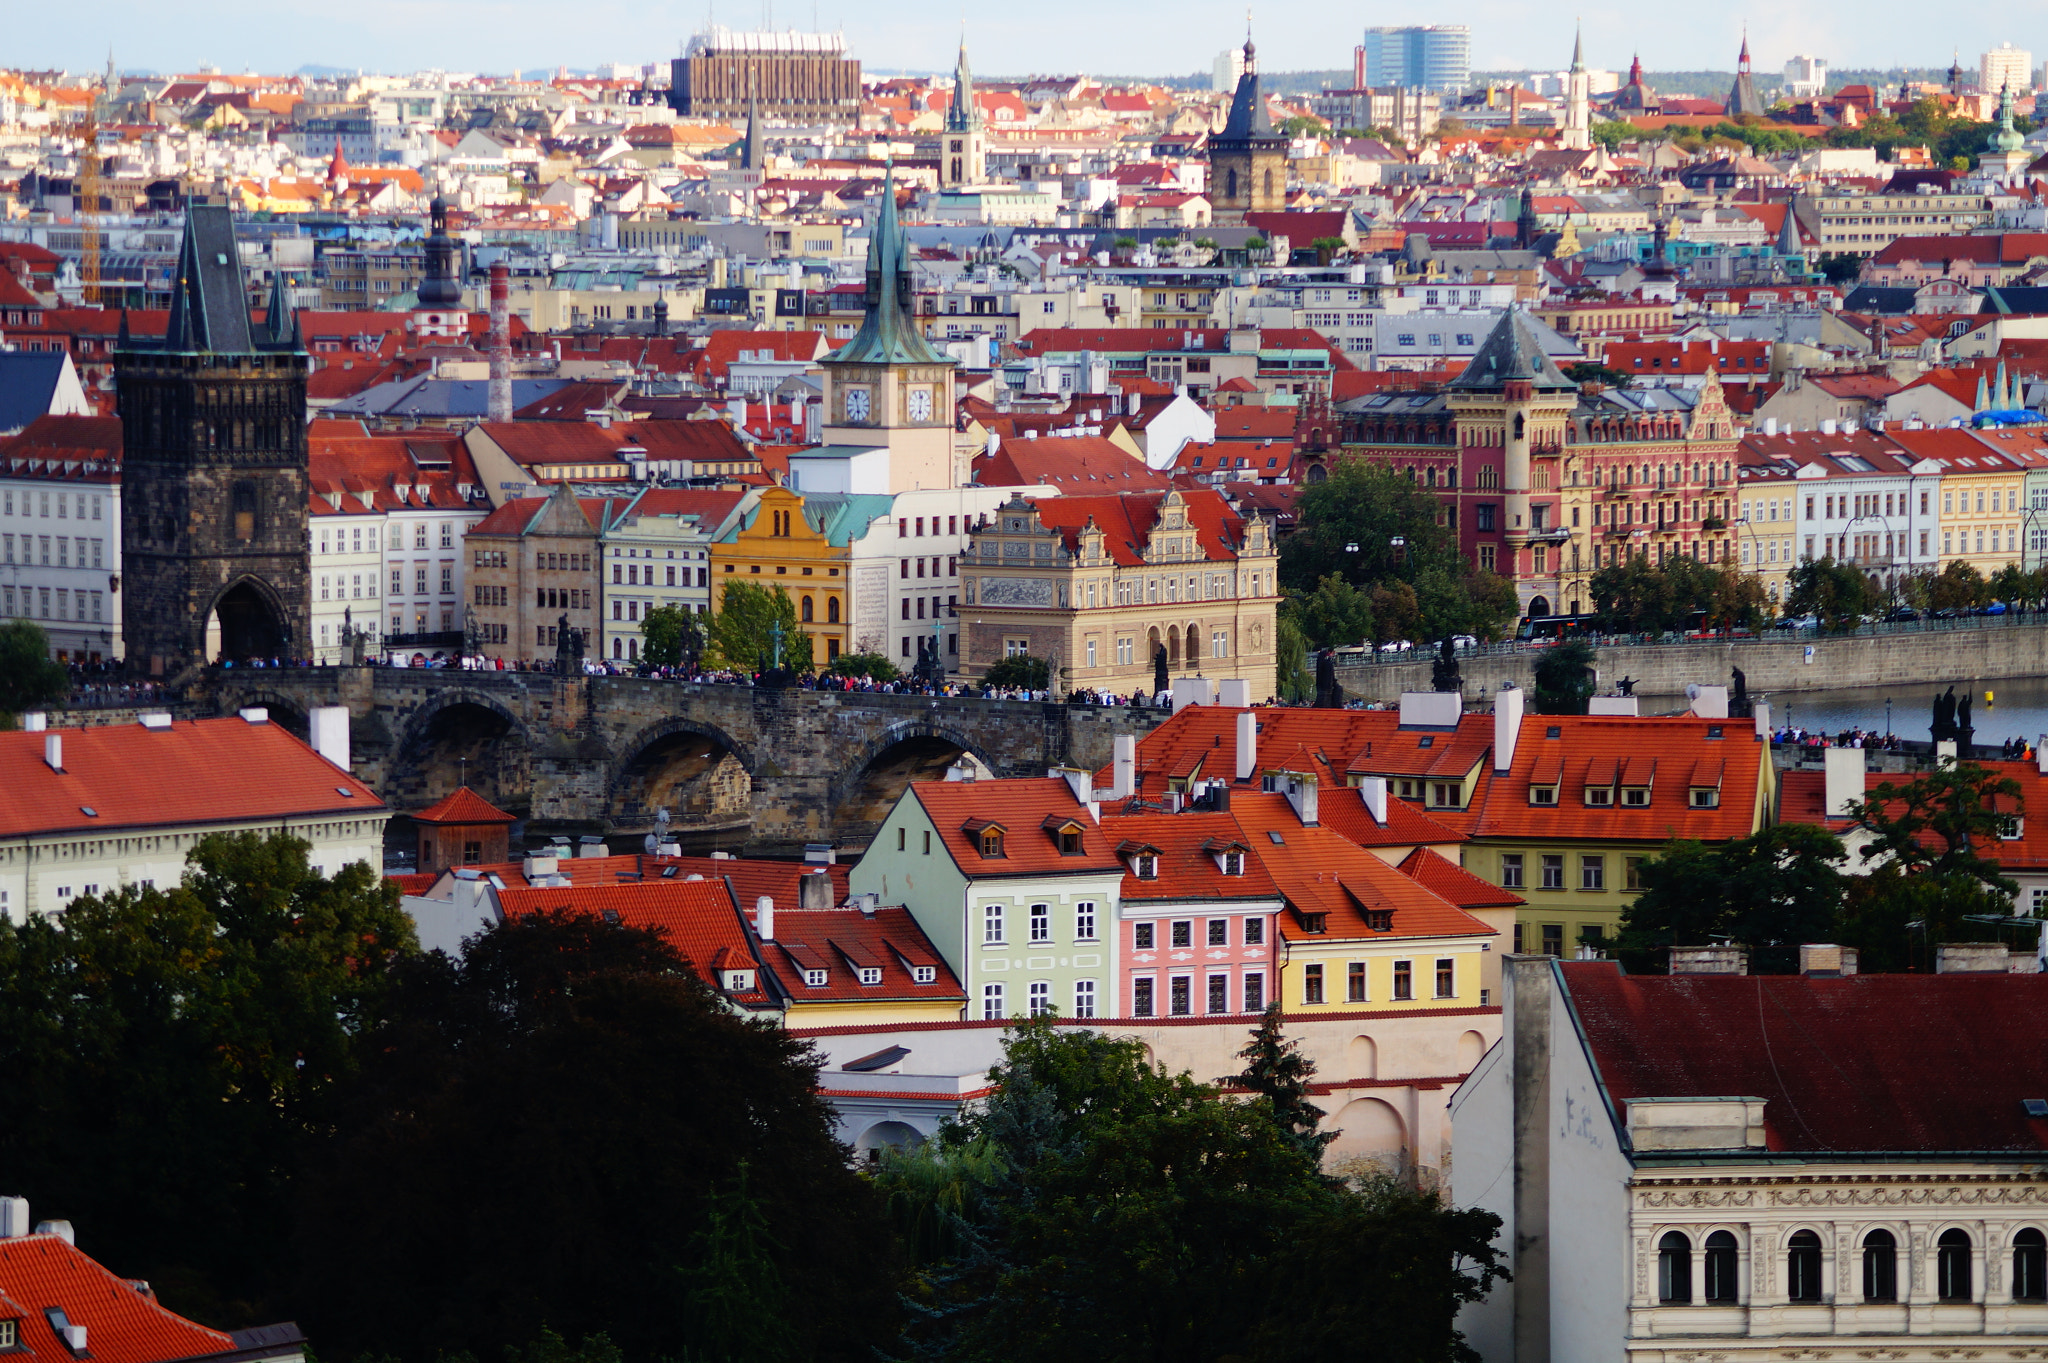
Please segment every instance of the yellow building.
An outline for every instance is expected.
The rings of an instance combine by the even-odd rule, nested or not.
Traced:
[[[1914,455],[1939,464],[1939,567],[1952,562],[1966,562],[1987,577],[2020,560],[2026,519],[2025,486],[2029,472],[2048,467],[2048,462],[2031,433],[2001,441],[1999,434],[1955,428],[1887,431],[1887,435]]]
[[[811,662],[820,669],[849,649],[851,610],[848,572],[851,540],[865,533],[876,518],[890,514],[892,498],[873,494],[802,494],[777,486],[751,493],[728,517],[710,544],[712,611],[722,611],[725,587],[738,580],[769,589],[781,588],[791,597],[800,629],[812,638]]]

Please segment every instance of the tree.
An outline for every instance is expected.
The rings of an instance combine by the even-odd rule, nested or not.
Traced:
[[[300,1320],[338,1356],[369,1354],[424,1363],[457,1348],[488,1358],[549,1328],[571,1337],[603,1330],[627,1358],[864,1360],[893,1330],[894,1255],[879,1197],[848,1165],[831,1108],[817,1092],[818,1057],[776,1023],[738,1017],[660,934],[556,910],[489,929],[468,940],[460,962],[435,954],[400,969],[382,1024],[365,1042],[361,1071],[323,1115],[337,1134],[307,1160],[297,1212]]]
[[[893,661],[880,653],[843,653],[831,662],[827,669],[829,673],[841,676],[866,678],[879,682],[888,682],[900,676],[900,671]]]
[[[1315,237],[1311,242],[1311,247],[1316,253],[1318,264],[1327,265],[1350,248],[1342,237]]]
[[[1374,637],[1381,643],[1412,639],[1419,633],[1420,605],[1415,588],[1410,582],[1394,580],[1377,584],[1371,589],[1370,602],[1374,625]]]
[[[1591,644],[1582,639],[1570,639],[1547,649],[1535,664],[1534,711],[1541,714],[1585,714],[1596,686],[1594,668],[1597,656]]]
[[[640,622],[643,639],[641,655],[646,662],[658,666],[677,666],[701,656],[704,646],[703,633],[698,624],[696,614],[679,605],[662,605],[649,610]]]
[[[1788,615],[1813,614],[1823,631],[1831,633],[1852,632],[1864,617],[1879,605],[1878,593],[1870,579],[1860,569],[1825,558],[1802,561],[1789,576],[1786,609]]]
[[[795,605],[788,592],[779,585],[768,590],[745,582],[727,583],[710,631],[712,644],[727,665],[745,671],[765,671],[775,666],[777,625],[779,629],[781,662],[784,668],[799,673],[811,671],[812,638],[798,627]]]
[[[1717,844],[1678,839],[1638,867],[1642,893],[1624,909],[1617,948],[1629,970],[1642,972],[1663,969],[1667,947],[1727,941],[1755,947],[1833,940],[1837,934],[1845,880],[1841,865],[1848,856],[1838,836],[1811,824],[1775,824],[1750,836]]]
[[[1326,1149],[1338,1133],[1318,1131],[1323,1114],[1309,1099],[1311,1081],[1316,1065],[1299,1053],[1299,1043],[1284,1037],[1281,1005],[1276,999],[1264,1012],[1247,1045],[1237,1055],[1247,1063],[1244,1071],[1218,1082],[1235,1083],[1264,1098],[1271,1105],[1273,1120],[1308,1160],[1319,1165]]]
[[[51,657],[48,637],[41,627],[29,620],[17,619],[0,624],[0,713],[15,713],[61,702],[69,693],[69,679],[65,668]]]
[[[1283,609],[1278,615],[1275,634],[1276,683],[1280,699],[1292,703],[1300,702],[1313,697],[1314,683],[1308,669],[1308,650],[1301,627],[1294,612]]]
[[[1950,560],[1933,579],[1928,592],[1929,606],[1935,610],[1971,610],[1985,604],[1991,599],[1988,585],[1983,576],[1973,565],[1961,560]]]
[[[1048,660],[1020,654],[1007,656],[992,663],[984,674],[983,683],[989,687],[1043,690],[1049,686],[1050,669]]]
[[[1297,500],[1299,528],[1280,543],[1282,582],[1295,591],[1310,591],[1332,574],[1361,588],[1388,579],[1410,580],[1426,566],[1458,567],[1459,554],[1453,534],[1437,523],[1437,500],[1388,464],[1349,457],[1335,462],[1324,481],[1304,486]]]
[[[1353,646],[1373,639],[1374,617],[1370,598],[1339,575],[1331,574],[1320,579],[1312,593],[1290,597],[1281,608],[1293,621],[1307,647],[1317,649]]]
[[[87,1227],[97,1255],[153,1282],[166,1305],[233,1326],[271,1318],[262,1302],[283,1289],[278,1248],[290,1240],[292,1182],[300,1145],[334,1087],[347,1082],[357,1065],[356,1040],[378,1017],[396,961],[416,946],[394,884],[359,862],[328,876],[310,868],[308,842],[285,834],[210,835],[191,850],[181,884],[159,888],[130,886],[74,900],[61,915],[0,923],[0,1067],[10,1086],[8,1119],[0,1125],[0,1162],[43,1211]]]
[[[1455,1311],[1504,1276],[1492,1241],[1501,1223],[1488,1212],[1450,1210],[1435,1196],[1373,1178],[1354,1185],[1325,1177],[1280,1122],[1271,1101],[1231,1102],[1213,1088],[1147,1064],[1141,1044],[1037,1019],[1010,1029],[987,1103],[947,1127],[923,1148],[885,1163],[880,1177],[901,1234],[917,1248],[906,1355],[968,1363],[1036,1363],[1075,1358],[1241,1359],[1264,1363],[1343,1352],[1401,1363],[1469,1357],[1455,1331]]]
[[[1615,389],[1626,388],[1633,380],[1633,374],[1590,361],[1584,361],[1562,367],[1567,377],[1578,383],[1598,383]]]
[[[1995,846],[2007,828],[2024,815],[2022,788],[2016,779],[1968,761],[1946,764],[1907,783],[1881,782],[1849,807],[1849,816],[1872,835],[1860,853],[1866,861],[1896,863],[1906,874],[1962,875],[1995,887],[2009,898],[2018,892],[2017,883],[2004,876],[1997,861],[1978,852],[1979,845]]]
[[[1321,136],[1329,131],[1330,125],[1324,120],[1308,115],[1295,115],[1288,118],[1282,126],[1282,131],[1289,139],[1305,136]]]

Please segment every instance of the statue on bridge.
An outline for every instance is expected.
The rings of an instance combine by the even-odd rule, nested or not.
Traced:
[[[1625,675],[1616,680],[1615,685],[1617,695],[1625,697],[1633,696],[1635,686],[1638,680]]]
[[[556,669],[561,676],[573,675],[580,671],[584,653],[583,633],[570,625],[568,617],[565,612],[557,618]]]
[[[1931,735],[1933,742],[1938,743],[1956,738],[1956,720],[1958,707],[1953,685],[1946,692],[1935,695],[1932,710]]]
[[[1751,713],[1753,706],[1747,690],[1746,675],[1740,667],[1732,667],[1732,694],[1730,704],[1730,714],[1734,716],[1745,716]]]
[[[1318,651],[1316,665],[1316,687],[1314,704],[1316,708],[1344,708],[1344,692],[1336,677],[1333,651],[1329,649]]]
[[[1455,646],[1451,637],[1447,636],[1440,642],[1439,653],[1432,667],[1432,684],[1434,691],[1442,693],[1454,693],[1462,691],[1461,669],[1456,657]]]

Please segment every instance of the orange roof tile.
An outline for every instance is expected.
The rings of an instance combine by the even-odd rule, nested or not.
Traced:
[[[777,910],[773,940],[762,943],[762,958],[774,969],[793,1006],[827,1002],[966,1001],[965,990],[906,908],[880,907],[872,915],[850,907],[825,910]],[[935,973],[931,983],[916,983],[913,967],[931,967]],[[857,971],[864,967],[881,971],[874,984],[862,984]],[[807,983],[806,968],[827,971],[823,985]]]
[[[459,824],[514,823],[518,817],[494,807],[468,786],[463,785],[456,791],[424,810],[413,813],[410,817],[417,822],[440,824]]]
[[[915,782],[910,788],[958,868],[971,879],[1121,870],[1106,836],[1063,778],[1028,778],[1011,780],[963,782]],[[1048,814],[1070,818],[1081,825],[1081,852],[1064,856],[1054,835],[1041,827]],[[1003,827],[1003,856],[985,859],[966,827],[974,821]]]
[[[75,1358],[88,1357],[96,1363],[162,1363],[230,1352],[238,1348],[233,1336],[200,1325],[162,1308],[144,1288],[115,1275],[58,1235],[40,1234],[0,1240],[0,1294],[20,1307],[18,1344],[32,1363],[70,1363]],[[58,1338],[45,1310],[59,1308],[69,1324],[84,1327],[89,1354],[77,1354]]]
[[[497,901],[506,920],[559,910],[597,916],[626,926],[658,931],[714,989],[721,984],[716,975],[721,951],[740,968],[753,968],[755,960],[750,931],[742,920],[731,889],[723,879],[688,880],[679,877],[627,883],[536,888],[507,888],[496,892]],[[757,976],[755,988],[732,995],[738,1002],[765,1007],[772,1001],[764,981]]]

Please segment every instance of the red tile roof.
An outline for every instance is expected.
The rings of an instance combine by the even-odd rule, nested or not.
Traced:
[[[465,784],[453,793],[425,809],[412,814],[411,818],[418,822],[440,824],[512,824],[518,817],[496,808]]]
[[[1106,835],[1062,778],[1028,778],[992,781],[912,783],[912,791],[957,867],[971,879],[1113,871],[1123,869]],[[1055,834],[1044,826],[1049,815],[1072,820],[1081,827],[1081,852],[1076,855],[1062,855]],[[985,859],[967,824],[1002,826],[1003,856]]]
[[[1463,824],[1475,837],[1665,841],[1676,838],[1718,841],[1748,836],[1755,829],[1758,785],[1766,755],[1747,722],[1683,717],[1534,716],[1522,719],[1510,772],[1494,775],[1490,762]],[[1624,786],[1655,771],[1648,805],[1587,806],[1583,797],[1589,776],[1607,764],[1624,764]],[[1692,808],[1688,794],[1695,769],[1702,760],[1722,762],[1719,802],[1715,808]],[[1558,788],[1555,806],[1529,804],[1529,787],[1555,781]],[[1718,726],[1724,738],[1707,737]]]
[[[1762,1097],[1768,1148],[1775,1151],[2037,1151],[2048,1146],[2048,1123],[2030,1121],[2022,1102],[2048,1096],[2048,1047],[2012,1043],[2048,1030],[2048,977],[2037,975],[1861,975],[1830,979],[1801,976],[1627,976],[1613,962],[1559,962],[1559,969],[1608,1096],[1619,1107],[1632,1097]]]
[[[750,930],[742,920],[732,892],[722,879],[687,880],[680,877],[627,883],[539,888],[508,888],[495,893],[506,920],[559,910],[596,916],[631,927],[658,931],[692,966],[708,985],[720,987],[716,972],[721,952],[740,969],[756,969]],[[758,975],[753,989],[732,995],[740,1003],[761,1007],[771,1003],[769,994]]]
[[[1151,470],[1146,463],[1103,436],[1057,436],[1044,439],[1012,438],[1003,440],[995,453],[977,456],[972,463],[972,482],[979,487],[1056,486],[1064,492],[1120,492],[1164,488],[1170,484],[1168,475]]]
[[[1398,869],[1452,903],[1466,909],[1516,907],[1526,902],[1522,897],[1473,875],[1425,846],[1411,853],[1398,864]]]
[[[1103,816],[1103,833],[1113,846],[1131,842],[1148,845],[1158,850],[1157,876],[1144,880],[1127,870],[1121,892],[1123,902],[1203,900],[1221,902],[1234,900],[1278,898],[1279,889],[1262,861],[1251,855],[1250,843],[1231,811],[1214,812],[1192,810],[1175,813],[1153,811]],[[1245,852],[1242,875],[1225,875],[1216,856],[1231,846]]]
[[[0,836],[269,820],[290,816],[346,813],[379,816],[388,811],[375,792],[276,724],[247,722],[238,718],[180,721],[158,730],[132,724],[0,733]],[[45,739],[61,738],[61,773],[45,762]]]
[[[40,1234],[0,1240],[0,1314],[18,1317],[18,1343],[31,1363],[68,1363],[85,1356],[97,1363],[163,1363],[229,1352],[238,1346],[232,1336],[197,1324],[160,1307],[146,1289],[115,1275],[58,1235]],[[45,1310],[59,1307],[69,1324],[85,1327],[87,1354],[75,1354],[56,1334]]]
[[[777,909],[774,925],[775,939],[761,944],[761,953],[789,995],[792,1006],[816,1003],[929,1001],[967,1001],[962,985],[906,908],[881,906],[872,915],[849,907],[824,910]],[[913,967],[930,966],[936,971],[932,984],[916,983]],[[858,972],[863,967],[880,969],[882,975],[876,984],[861,984]],[[808,985],[805,972],[812,967],[827,971],[824,985]]]
[[[1079,546],[1081,532],[1091,520],[1104,534],[1104,549],[1119,566],[1136,566],[1144,562],[1143,549],[1167,493],[1132,493],[1119,496],[1067,495],[1039,499],[1032,504],[1042,526],[1061,531],[1064,544],[1071,550]],[[1205,556],[1212,561],[1233,561],[1243,533],[1243,520],[1219,493],[1209,488],[1176,489],[1185,507],[1189,525],[1193,527]]]

